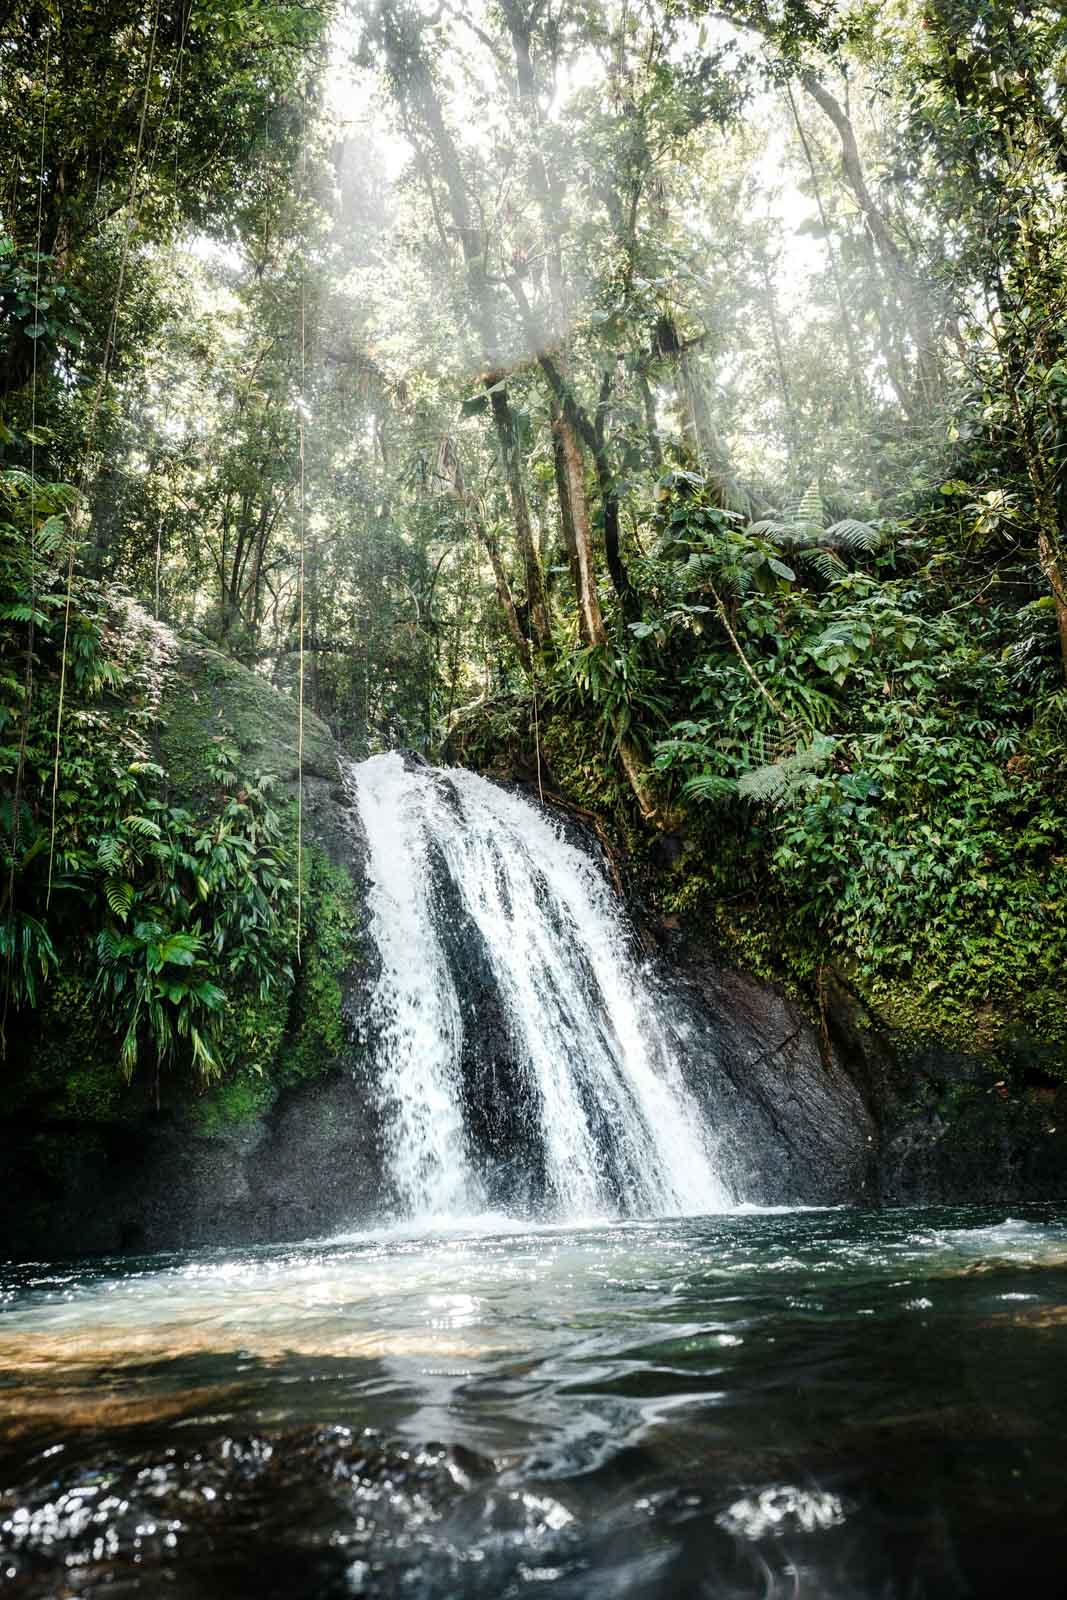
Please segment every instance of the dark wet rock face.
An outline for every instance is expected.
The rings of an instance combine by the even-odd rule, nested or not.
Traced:
[[[359,1073],[361,996],[374,971],[374,952],[360,922],[365,890],[363,841],[340,770],[341,752],[320,720],[307,716],[301,763],[292,703],[261,678],[205,646],[182,644],[163,693],[158,752],[172,799],[194,813],[214,800],[214,780],[204,764],[221,727],[239,752],[243,770],[273,776],[279,805],[291,807],[302,776],[307,917],[302,964],[275,981],[261,1018],[246,1033],[277,1040],[257,1063],[232,1062],[222,1081],[206,1086],[191,1071],[154,1074],[143,1066],[127,1085],[118,1064],[118,1043],[94,1031],[92,993],[75,974],[69,1017],[60,1006],[8,1020],[0,1120],[0,1256],[53,1258],[302,1237],[376,1210],[381,1189],[380,1132]]]
[[[47,1139],[50,1152],[60,1139],[54,1127],[31,1132],[25,1145],[11,1130],[0,1130],[0,1164],[9,1181],[0,1200],[0,1231],[4,1252],[14,1257],[65,1258],[82,1254],[117,1254],[306,1238],[338,1229],[347,1222],[377,1214],[386,1187],[380,1160],[381,1133],[363,1087],[351,1074],[338,1073],[284,1092],[268,1114],[211,1139],[194,1134],[183,1119],[169,1114],[149,1117],[141,1126],[72,1131],[49,1166],[50,1188],[42,1188],[36,1143]]]
[[[969,1081],[961,1084],[950,1072],[956,1058],[927,1055],[923,1070],[910,1077],[888,1106],[880,1151],[877,1199],[887,1205],[1067,1200],[1067,1084],[1021,1085],[1002,1076],[998,1064],[972,1059]]]
[[[534,1209],[544,1194],[544,1148],[537,1133],[541,1109],[531,1102],[529,1083],[519,1069],[516,1046],[483,935],[469,913],[439,851],[430,848],[439,933],[452,971],[456,974],[463,1030],[460,1066],[466,1123],[471,1145],[480,1155],[489,1203],[496,1209]]]
[[[739,1197],[763,1204],[787,1203],[905,1205],[1051,1201],[1067,1198],[1067,1085],[1035,1073],[1034,1082],[992,1060],[926,1044],[917,1050],[865,1012],[837,979],[828,981],[823,1018],[815,1020],[777,987],[707,957],[691,945],[672,965],[689,1004],[698,1043],[691,1051],[715,1108],[723,1169]]]
[[[380,958],[367,931],[367,842],[327,731],[312,718],[303,769],[305,840],[353,903],[355,933],[316,967],[307,960],[292,993],[269,1099],[208,1121],[198,1086],[165,1084],[160,1107],[152,1083],[137,1081],[118,1106],[84,1111],[43,1077],[0,1122],[0,1255],[47,1258],[301,1239],[371,1222],[397,1208],[387,1172],[385,1110],[379,1105],[369,1014]],[[1003,1074],[998,1062],[928,1046],[917,1051],[861,1010],[840,981],[827,979],[821,1015],[812,1015],[778,988],[724,963],[690,934],[648,958],[652,979],[686,1076],[716,1134],[718,1169],[737,1199],[758,1204],[918,1204],[1067,1199],[1067,1085],[1035,1071]],[[429,859],[435,903],[462,1014],[461,1076],[465,1119],[491,1208],[536,1213],[547,1191],[542,1111],[522,1070],[485,941],[439,851]],[[288,705],[262,682],[210,651],[189,647],[180,666],[162,752],[182,794],[195,803],[198,751],[224,711],[251,767],[274,770],[290,794],[297,772]],[[39,1040],[8,1028],[8,1084],[35,1077]],[[607,1127],[599,1130],[607,1183],[622,1200],[633,1183]],[[564,817],[564,837],[600,860],[600,845],[578,818]],[[78,1043],[59,1041],[67,1089],[83,1072]],[[559,925],[558,937],[579,965],[581,929]],[[438,772],[431,781],[461,816],[454,780]],[[546,994],[567,1027],[566,1004],[549,983]],[[425,773],[423,758],[406,751],[406,770]],[[582,1107],[596,1129],[598,1106]]]
[[[776,989],[733,969],[698,960],[686,964],[676,990],[685,1012],[691,1037],[683,1041],[690,1072],[714,1106],[712,1121],[719,1136],[718,1154],[723,1173],[737,1198],[761,1204],[869,1202],[873,1197],[877,1124],[857,1082],[798,1005]]]

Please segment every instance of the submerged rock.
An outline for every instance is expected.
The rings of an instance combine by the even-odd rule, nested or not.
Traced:
[[[248,1595],[250,1574],[262,1599],[312,1592],[321,1597],[400,1593],[415,1552],[428,1567],[459,1564],[439,1525],[450,1505],[473,1491],[484,1513],[487,1497],[480,1485],[493,1477],[493,1464],[466,1449],[435,1444],[412,1449],[367,1431],[331,1426],[288,1433],[210,1438],[202,1446],[96,1459],[84,1468],[48,1474],[0,1502],[0,1553],[8,1582],[23,1596],[110,1594],[130,1586],[163,1586],[170,1595]]]

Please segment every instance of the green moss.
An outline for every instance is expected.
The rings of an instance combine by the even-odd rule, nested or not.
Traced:
[[[213,745],[223,742],[235,744],[250,769],[272,774],[288,786],[295,786],[299,762],[297,708],[267,682],[212,648],[184,644],[172,668],[163,697],[159,741],[160,756],[172,791],[191,801],[211,790],[210,761]],[[336,776],[336,755],[328,731],[317,717],[305,715],[303,761],[305,773],[328,777]]]
[[[1062,992],[1052,993],[1046,986],[1024,994],[1005,985],[995,999],[978,1000],[964,987],[957,986],[930,964],[908,977],[881,976],[865,985],[868,1001],[884,1024],[893,1029],[905,1045],[918,1050],[931,1044],[973,1056],[988,1057],[1005,1068],[1032,1065],[1067,1080],[1067,1041]]]
[[[253,1121],[267,1113],[277,1096],[277,1085],[256,1068],[246,1066],[238,1069],[232,1077],[216,1085],[191,1107],[190,1120],[196,1133],[206,1137],[216,1137],[231,1128]]]
[[[222,1054],[225,1067],[251,1072],[258,1076],[270,1074],[288,1025],[293,988],[293,980],[282,974],[266,992],[247,984],[231,992],[225,1018],[225,1036]]]
[[[347,872],[331,864],[321,849],[312,845],[304,851],[304,887],[308,936],[304,944],[289,1033],[281,1046],[275,1070],[277,1082],[288,1085],[329,1072],[350,1048],[344,1012],[343,978],[359,958],[360,910],[355,887]]]
[[[73,879],[50,922],[59,962],[10,1026],[7,1069],[0,1079],[0,1116],[76,1126],[137,1122],[158,1105],[188,1119],[193,1133],[213,1134],[264,1115],[284,1087],[330,1070],[345,1053],[344,975],[358,959],[358,895],[350,877],[313,844],[304,849],[304,943],[298,965],[292,888],[299,756],[296,706],[262,679],[214,649],[181,642],[161,670],[156,632],[144,618],[124,626],[125,601],[94,589],[92,623],[101,687],[72,677],[59,862]],[[193,1059],[170,1060],[157,1072],[148,1038],[130,1083],[119,1061],[127,983],[102,993],[95,944],[101,928],[126,932],[130,904],[144,901],[153,918],[202,942],[202,975],[226,995],[221,1029],[212,1029],[211,1048],[222,1072],[207,1084]],[[303,760],[311,818],[320,818],[323,780],[337,780],[336,750],[325,726],[311,715],[305,718]],[[245,899],[234,842],[258,847],[257,876]],[[119,868],[98,869],[95,836],[106,836]],[[50,727],[41,735],[40,783],[51,777]],[[127,812],[142,829],[130,842]],[[164,841],[150,853],[145,837]],[[279,788],[257,781],[270,773]],[[128,910],[114,909],[124,894]]]
[[[304,885],[305,930],[300,963],[293,981],[270,990],[266,996],[243,994],[227,1018],[226,1059],[232,1064],[223,1080],[211,1086],[191,1107],[190,1116],[196,1132],[211,1137],[266,1115],[283,1089],[329,1073],[350,1049],[344,1010],[344,976],[359,960],[361,923],[357,891],[347,871],[331,864],[319,846],[311,845],[304,850]]]
[[[140,1112],[141,1090],[130,1087],[120,1073],[116,1045],[101,1026],[99,1004],[91,989],[77,973],[64,972],[47,987],[38,1016],[32,1050],[12,1052],[7,1070],[0,1079],[0,1115],[12,1116],[27,1109],[46,1107],[50,1119],[94,1123],[132,1120]]]

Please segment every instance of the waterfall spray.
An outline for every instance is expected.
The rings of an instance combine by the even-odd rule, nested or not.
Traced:
[[[567,838],[561,822],[522,797],[465,770],[409,765],[395,753],[350,768],[350,779],[368,842],[372,932],[382,964],[371,1007],[379,1090],[390,1136],[389,1160],[399,1208],[408,1215],[460,1213],[491,1203],[522,1204],[550,1215],[698,1213],[724,1209],[731,1201],[715,1171],[711,1136],[677,1063],[654,989],[634,957],[616,898],[595,860]]]

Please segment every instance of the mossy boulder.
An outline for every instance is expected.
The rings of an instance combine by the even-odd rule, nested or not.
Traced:
[[[0,1166],[7,1180],[0,1198],[0,1253],[23,1257],[287,1237],[304,1222],[321,1230],[366,1212],[377,1177],[373,1126],[348,1017],[351,998],[367,972],[362,843],[341,770],[342,755],[322,721],[305,712],[301,740],[298,707],[266,680],[204,644],[169,640],[152,736],[167,802],[208,818],[218,789],[215,766],[222,750],[247,778],[270,776],[281,835],[295,877],[298,826],[302,839],[299,947],[294,913],[278,931],[276,970],[268,984],[217,974],[226,996],[220,1073],[210,1081],[185,1062],[155,1070],[141,1063],[128,1079],[119,1066],[119,1043],[92,982],[91,965],[72,953],[42,988],[38,1005],[9,1019],[0,1116]],[[302,1098],[318,1127],[328,1100],[335,1143],[299,1169],[277,1152],[276,1128],[300,1124]],[[124,715],[119,692],[98,716],[102,737],[113,736]]]
[[[212,744],[226,741],[237,745],[249,768],[272,773],[294,797],[301,762],[299,710],[290,697],[277,691],[267,680],[211,647],[178,640],[163,692],[159,729],[159,749],[173,791],[192,801],[211,789],[209,758]],[[303,718],[302,768],[311,799],[318,799],[323,784],[328,792],[339,783],[339,751],[324,723],[306,711]]]
[[[451,754],[495,777],[549,790],[596,823],[597,838],[613,840],[613,875],[625,886],[635,924],[692,1001],[704,1055],[731,1087],[719,1110],[725,1126],[720,1157],[740,1187],[768,1202],[800,1199],[881,1204],[1067,1199],[1067,1017],[1061,977],[1025,972],[1017,960],[998,972],[975,971],[966,982],[920,953],[912,967],[873,974],[806,927],[790,905],[747,871],[728,836],[690,818],[658,833],[638,826],[614,771],[600,758],[595,725],[542,710],[537,763],[530,728],[518,704],[476,707],[452,732]]]

